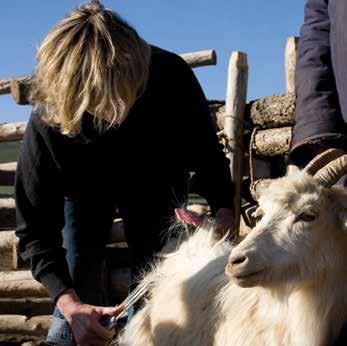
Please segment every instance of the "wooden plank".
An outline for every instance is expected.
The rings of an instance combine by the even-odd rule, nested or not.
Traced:
[[[48,315],[52,314],[54,309],[54,305],[50,298],[19,298],[15,299],[9,298],[0,298],[0,315],[24,315],[30,317],[41,315]]]
[[[51,322],[52,316],[36,316],[31,318],[21,315],[0,315],[0,341],[12,341],[35,340],[41,340],[45,338],[48,332]]]
[[[0,142],[21,140],[23,137],[26,127],[26,122],[19,122],[15,123],[6,123],[0,124]]]
[[[15,175],[17,164],[16,162],[12,162],[10,163],[6,163],[0,164],[0,185],[3,186],[10,186],[14,184]]]
[[[286,87],[286,92],[289,93],[295,93],[295,73],[297,57],[297,51],[299,39],[299,37],[289,37],[287,41],[285,52],[285,65]]]
[[[239,230],[241,201],[241,190],[243,171],[243,153],[242,149],[243,145],[243,141],[244,119],[246,103],[248,78],[248,67],[247,56],[245,53],[237,52],[233,52],[230,59],[228,72],[228,76],[226,100],[224,119],[224,132],[227,138],[227,144],[226,148],[228,157],[230,161],[230,169],[235,188],[234,200],[235,216],[235,228]]]

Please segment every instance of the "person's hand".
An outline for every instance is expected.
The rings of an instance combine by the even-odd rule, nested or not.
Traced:
[[[114,336],[114,331],[109,331],[108,329],[101,325],[100,320],[104,315],[114,316],[119,314],[124,309],[120,306],[112,307],[100,307],[81,303],[72,289],[68,291],[58,298],[57,305],[60,310],[69,323],[71,327],[77,345],[84,346],[104,346],[110,338]]]
[[[235,230],[235,222],[234,211],[231,209],[225,208],[221,208],[217,211],[216,216],[216,227],[215,231],[217,235],[221,238],[227,234],[228,234],[228,239],[234,239],[237,234],[237,230]]]

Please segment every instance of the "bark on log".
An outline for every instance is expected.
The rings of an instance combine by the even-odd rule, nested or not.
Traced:
[[[21,140],[23,137],[27,123],[25,122],[20,122],[16,123],[8,123],[0,124],[0,142]]]
[[[40,283],[33,279],[32,275],[30,271],[16,271],[12,272],[0,272],[0,298],[26,298],[31,297],[40,298],[44,298],[48,297],[48,292]]]
[[[254,137],[254,140],[251,144],[252,148],[255,152],[257,154],[261,156],[272,156],[283,155],[289,152],[291,142],[292,134],[292,127],[284,127],[282,128],[278,128],[258,131]]]
[[[12,229],[15,227],[16,223],[15,207],[15,203],[14,198],[0,198],[0,229]]]
[[[241,190],[243,167],[243,153],[242,149],[243,145],[243,129],[246,102],[248,78],[248,68],[247,55],[240,52],[233,52],[229,64],[227,89],[225,110],[224,119],[224,132],[227,138],[226,154],[230,161],[230,166],[231,176],[234,183],[235,191],[234,196],[235,228],[239,230],[241,201]]]
[[[4,298],[0,298],[0,315],[24,315],[28,317],[43,315],[48,315],[52,314],[54,309],[54,305],[50,298],[24,298],[18,299]]]
[[[192,68],[211,65],[216,65],[217,63],[217,59],[216,52],[213,50],[204,50],[206,51],[201,51],[189,53],[185,53],[180,55],[187,63],[191,68]]]
[[[2,231],[4,232],[0,232],[0,271],[5,271],[12,270],[15,262],[16,260],[17,254],[15,250],[15,245],[17,241],[17,237],[15,235],[14,231]]]
[[[295,72],[297,57],[297,50],[299,39],[298,37],[289,37],[287,41],[285,52],[285,65],[286,87],[286,92],[289,93],[294,93],[295,91]]]
[[[273,128],[292,125],[294,124],[295,112],[295,94],[279,94],[281,95],[276,95],[250,102],[247,107],[248,116],[249,116],[255,126],[261,128]]]
[[[17,163],[16,162],[12,162],[10,163],[6,163],[0,164],[0,185],[3,186],[10,186],[14,184],[15,173],[17,165]]]
[[[41,340],[45,338],[48,332],[51,322],[51,316],[38,316],[30,318],[20,315],[2,315],[0,318],[0,341],[6,341]]]

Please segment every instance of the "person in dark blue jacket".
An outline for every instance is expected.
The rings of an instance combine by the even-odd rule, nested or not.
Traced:
[[[327,148],[336,147],[345,148],[345,141],[347,114],[347,2],[343,0],[308,0],[305,9],[305,20],[301,30],[298,51],[298,58],[296,70],[296,123],[294,129],[291,157],[294,162],[303,165],[307,163],[314,156]]]
[[[305,19],[301,31],[298,50],[298,57],[296,69],[296,122],[294,128],[292,145],[290,157],[292,162],[298,165],[303,166],[319,153],[329,148],[340,148],[346,151],[347,93],[347,0],[307,0],[305,10]],[[335,346],[347,344],[347,328],[346,322],[337,340],[331,340],[331,344]],[[339,183],[347,186],[346,175]]]

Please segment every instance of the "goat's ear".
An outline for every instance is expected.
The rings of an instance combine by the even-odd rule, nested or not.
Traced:
[[[332,195],[331,196],[332,202],[334,206],[334,211],[335,215],[337,218],[342,230],[347,233],[347,189],[341,187],[337,187],[335,186],[331,188],[331,190]]]
[[[300,168],[294,165],[290,165],[292,164],[288,165],[287,170],[287,176],[293,175],[299,172],[300,170]]]

